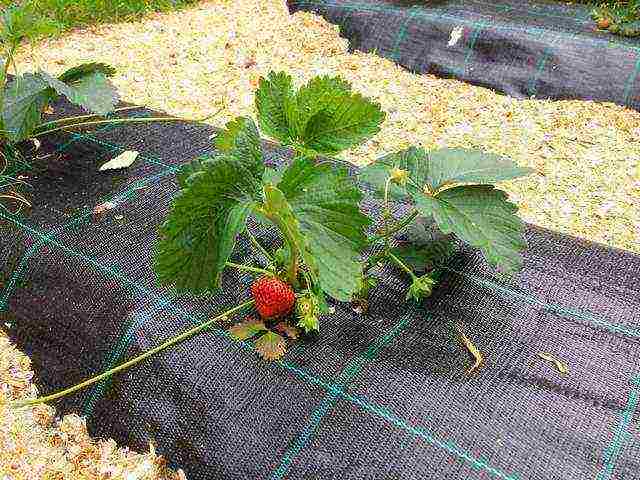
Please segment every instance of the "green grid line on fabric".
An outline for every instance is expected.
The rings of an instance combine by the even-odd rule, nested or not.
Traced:
[[[632,89],[635,82],[640,72],[640,54],[636,53],[636,61],[634,69],[627,80],[625,87],[624,94],[624,99],[623,101],[626,105],[629,101],[632,93]]]
[[[536,297],[501,286],[495,283],[482,278],[447,267],[444,268],[449,271],[464,277],[486,287],[495,292],[500,292],[510,296],[524,300],[531,304],[535,304],[540,306],[547,310],[568,318],[576,318],[606,329],[614,333],[621,333],[628,336],[636,338],[640,338],[640,330],[633,330],[625,326],[615,324],[601,320],[587,310],[581,311],[574,309],[567,308],[563,306],[549,303],[536,298]]]
[[[507,5],[503,5],[499,10],[511,12],[519,12],[533,14],[537,15],[541,17],[556,18],[566,19],[567,15],[561,15],[538,10],[539,9],[528,8],[524,8],[520,6]],[[491,7],[497,6],[493,3],[484,2],[479,0],[464,0],[458,4],[464,7],[466,3],[474,3],[480,5]],[[583,15],[572,17],[575,18],[582,19],[580,23],[587,24],[594,24],[585,8]],[[539,5],[543,8],[548,7],[553,7],[553,4],[549,4],[545,5]]]
[[[443,442],[432,437],[421,429],[409,425],[400,418],[389,413],[377,406],[353,396],[347,394],[338,390],[334,386],[330,389],[340,392],[340,396],[362,407],[366,410],[373,412],[400,427],[417,435],[433,444],[442,448],[468,461],[474,461],[476,466],[491,472],[496,469],[489,468],[484,461],[476,459],[465,452],[461,451],[455,447],[449,442]],[[96,266],[105,270],[109,271],[116,276],[118,276],[116,272],[83,255],[78,253],[59,243],[54,241],[59,247],[94,264]],[[31,229],[25,225],[0,213],[0,216],[19,225],[28,230],[32,230],[32,233],[39,234],[36,230]],[[315,380],[313,383],[320,385],[331,385],[305,373],[306,376]],[[303,372],[299,369],[295,369],[295,366],[288,365],[283,362],[279,362],[288,369],[298,373]],[[515,479],[519,477],[506,476],[497,471],[492,473],[500,478],[508,478]],[[155,295],[151,292],[143,288],[143,293],[150,295]],[[138,286],[125,277],[120,278]],[[253,349],[252,345],[248,345],[249,349]]]
[[[70,139],[57,148],[56,149],[57,152],[62,152],[68,150],[72,145],[80,140],[86,135],[75,132],[70,132]],[[121,124],[110,124],[103,127],[99,128],[94,131],[93,134],[109,131],[122,126]],[[144,111],[142,112],[137,112],[126,118],[141,118],[148,117],[153,113],[150,111]]]
[[[475,45],[482,31],[485,27],[483,23],[477,27],[473,29],[468,47],[467,46],[467,51],[462,69],[461,76],[462,77],[466,76],[469,63],[472,57],[475,52]]]
[[[323,419],[335,406],[339,397],[335,392],[327,392],[321,403],[312,414],[293,444],[283,455],[270,477],[273,480],[282,480],[287,473],[299,454],[306,446],[314,435]],[[353,358],[339,375],[336,384],[343,389],[359,374],[369,360],[374,360],[381,349],[399,335],[409,322],[409,316],[404,317],[381,337],[374,340],[363,354]]]
[[[35,243],[26,251],[16,269],[7,283],[0,297],[0,311],[4,311],[7,305],[8,299],[22,276],[21,274],[26,266],[26,262],[43,248],[44,248],[47,242],[46,240],[42,240]],[[76,217],[72,217],[69,221],[50,232],[49,235],[52,238],[61,233],[69,226],[77,222],[90,217],[93,213],[93,209],[87,209],[84,214],[81,214]],[[56,151],[62,152],[69,148],[74,143],[82,139],[86,139],[98,143],[99,141],[92,136],[76,133],[73,140],[68,141]],[[149,157],[142,155],[140,159],[169,168],[170,166],[154,160]],[[122,147],[104,142],[99,143],[108,147],[112,151],[118,150],[123,151]],[[108,125],[97,130],[95,133],[102,132],[115,128],[115,125]],[[128,191],[130,194],[141,186],[134,184]],[[105,199],[105,201],[119,202],[119,198],[114,197]]]
[[[417,10],[416,6],[412,6],[409,10],[408,14],[400,28],[396,36],[396,40],[395,45],[392,52],[390,56],[392,60],[398,63],[400,56],[399,50],[401,46],[405,39],[408,27],[410,23],[413,19],[415,15]]]
[[[613,39],[596,38],[581,36],[577,34],[562,32],[536,27],[511,27],[507,25],[491,25],[496,30],[501,30],[521,33],[523,32],[537,36],[542,35],[553,36],[563,41],[571,40],[583,43],[590,43],[597,46],[603,46],[636,52],[640,52],[640,46],[633,46],[615,42]],[[324,0],[302,0],[296,2],[296,6],[317,7],[328,6],[334,8],[346,10],[356,10],[366,12],[384,12],[402,13],[406,10],[398,6],[387,4],[379,6],[378,5],[362,3],[351,3],[347,4]],[[473,28],[479,27],[482,23],[477,21],[469,20],[443,13],[431,13],[420,11],[413,16],[419,18],[424,18],[430,20],[439,20],[444,19]]]
[[[162,299],[154,303],[151,308],[135,315],[127,325],[122,334],[103,362],[103,371],[107,371],[113,368],[122,357],[130,345],[134,334],[141,328],[145,321],[160,313],[175,300],[175,296]],[[84,416],[91,417],[97,401],[101,399],[110,386],[113,381],[113,378],[106,378],[97,383],[90,391],[86,397],[81,410]]]
[[[548,47],[544,49],[544,50],[541,56],[539,57],[534,75],[529,81],[527,91],[529,96],[532,97],[537,93],[537,84],[548,61],[551,58],[552,54]]]
[[[59,244],[57,245],[61,245],[61,246],[63,245]],[[176,166],[175,168],[177,168]],[[81,254],[80,256],[82,256]],[[4,215],[3,214],[3,216],[4,216]],[[57,243],[57,242],[56,241],[56,243]],[[88,259],[88,258],[87,257],[87,259]]]
[[[520,480],[520,476],[516,474],[508,474],[489,465],[488,461],[471,455],[457,446],[454,442],[441,440],[435,437],[429,432],[423,428],[412,425],[400,417],[394,414],[387,409],[365,400],[361,397],[352,395],[342,390],[330,385],[323,386],[328,392],[334,392],[341,398],[348,401],[352,404],[360,407],[365,411],[370,413],[385,420],[391,425],[395,426],[422,439],[431,445],[446,451],[457,457],[470,463],[472,467],[485,472],[494,477],[504,480]],[[298,369],[288,365],[289,369],[293,369],[298,375],[308,377],[308,381],[314,384],[313,377],[309,377],[307,373]]]
[[[628,429],[635,411],[638,405],[640,394],[640,375],[632,380],[632,387],[629,394],[627,404],[620,416],[620,420],[610,445],[605,450],[603,454],[603,465],[598,475],[596,480],[609,480],[613,472],[619,456],[622,451],[624,444],[629,438],[630,435]]]
[[[454,443],[437,439],[423,429],[411,426],[398,417],[390,413],[380,414],[386,410],[376,405],[348,394],[332,384],[305,372],[296,366],[281,361],[275,363],[294,373],[300,378],[312,380],[311,384],[320,386],[327,390],[336,391],[342,397],[355,404],[360,406],[366,411],[373,412],[389,421],[393,420],[393,424],[426,440],[433,445],[443,449],[468,462],[476,467],[504,480],[519,480],[518,476],[512,476],[490,466],[483,460],[477,458],[456,446]],[[96,260],[72,249],[54,239],[49,242],[71,255],[84,260],[99,269],[142,293],[145,297],[162,298],[156,294],[133,281],[125,275],[111,267],[106,267]],[[240,344],[244,349],[254,353],[254,346],[250,342],[234,340],[228,331],[210,330],[217,337],[227,340],[232,344]],[[0,217],[17,225],[37,236],[44,238],[45,234],[1,212]],[[197,319],[188,313],[170,304],[176,313],[194,324],[198,323]]]

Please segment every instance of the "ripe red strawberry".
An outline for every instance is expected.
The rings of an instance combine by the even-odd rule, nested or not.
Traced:
[[[280,316],[285,315],[291,311],[295,302],[295,295],[293,290],[290,285],[275,277],[271,277],[265,276],[255,281],[250,288],[255,301],[255,306],[262,318],[269,319]]]

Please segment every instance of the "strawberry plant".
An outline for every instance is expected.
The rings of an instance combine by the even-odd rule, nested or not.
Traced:
[[[296,152],[290,163],[276,169],[265,166],[258,127],[250,118],[239,118],[229,123],[215,140],[216,154],[188,165],[177,176],[181,189],[160,232],[155,268],[160,280],[186,292],[214,292],[219,288],[221,273],[227,268],[244,269],[265,276],[251,287],[262,322],[246,324],[235,332],[240,339],[258,335],[257,350],[261,354],[261,336],[268,337],[269,358],[274,356],[272,344],[277,341],[277,351],[284,354],[284,339],[272,326],[273,322],[282,320],[307,332],[319,329],[319,317],[328,313],[328,298],[342,302],[363,301],[375,280],[372,274],[382,260],[392,262],[409,276],[406,298],[419,301],[431,294],[440,273],[439,267],[454,253],[454,237],[481,250],[489,263],[504,273],[515,273],[521,266],[520,252],[524,248],[523,225],[505,194],[491,183],[516,178],[530,172],[503,157],[474,150],[444,149],[429,152],[415,147],[387,155],[360,171],[358,180],[343,166],[322,159],[365,142],[378,132],[384,116],[380,106],[352,91],[349,84],[338,78],[316,77],[296,91],[290,77],[284,73],[273,73],[261,80],[255,97],[260,131]],[[266,269],[229,262],[237,237],[245,232],[249,216],[278,229],[283,244],[276,251],[264,253],[271,263]],[[372,219],[358,207],[363,195],[358,183],[367,184],[383,202],[380,218]],[[398,200],[413,207],[403,218],[393,218],[390,200]],[[398,247],[395,236],[404,231],[413,240]],[[383,224],[377,235],[367,236],[373,221]],[[364,251],[379,251],[365,261]],[[293,290],[297,296],[294,314],[288,315],[293,307]],[[252,241],[263,253],[265,249],[254,237]]]
[[[154,266],[159,282],[174,286],[178,292],[217,293],[225,270],[242,270],[257,276],[241,304],[119,366],[68,390],[22,404],[52,400],[105,378],[210,327],[216,321],[251,307],[258,311],[230,328],[230,335],[239,340],[255,339],[255,350],[266,360],[277,360],[285,354],[287,340],[320,330],[322,317],[331,314],[330,302],[356,302],[362,309],[370,292],[377,288],[376,270],[387,261],[407,275],[406,301],[420,302],[437,288],[440,275],[460,241],[480,250],[489,264],[505,274],[517,273],[521,266],[521,253],[525,246],[522,223],[506,194],[492,183],[521,177],[532,172],[501,156],[474,150],[447,148],[431,151],[413,147],[386,155],[354,174],[332,156],[365,142],[378,133],[385,116],[379,105],[355,92],[342,78],[316,77],[296,90],[290,75],[272,72],[267,78],[261,78],[255,99],[259,125],[244,116],[231,121],[215,138],[215,153],[186,164],[177,174],[178,191],[165,222],[161,225],[154,255]],[[262,132],[295,153],[290,161],[276,168],[266,165],[258,125]],[[240,264],[231,260],[239,236],[245,236],[256,254],[267,261],[262,265]],[[276,229],[280,241],[276,246],[264,245],[248,229],[249,218],[261,229]],[[364,185],[381,200],[379,212],[372,215],[360,210]],[[391,201],[405,204],[405,214],[396,214]]]

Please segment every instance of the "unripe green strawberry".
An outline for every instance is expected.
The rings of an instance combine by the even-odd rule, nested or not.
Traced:
[[[252,294],[255,301],[255,306],[259,314],[266,319],[270,319],[288,314],[293,308],[295,301],[295,295],[293,290],[290,285],[275,277],[270,277],[266,276],[257,280],[252,284],[251,289]]]

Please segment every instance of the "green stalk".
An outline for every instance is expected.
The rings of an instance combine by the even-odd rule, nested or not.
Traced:
[[[409,274],[412,279],[416,279],[417,278],[415,274],[405,263],[400,260],[397,256],[390,252],[386,252],[386,256],[387,256],[403,270],[408,274]]]
[[[4,92],[6,84],[6,81],[9,69],[18,46],[15,42],[11,47],[6,57],[6,61],[3,67],[0,78],[0,112],[3,111],[4,105]]]
[[[276,264],[273,258],[269,253],[258,241],[251,233],[248,229],[245,229],[245,232],[253,245],[266,257],[268,262],[272,265]]]
[[[74,128],[99,125],[104,124],[117,124],[136,123],[167,122],[173,121],[180,122],[197,122],[201,120],[191,120],[174,117],[147,117],[143,118],[131,118],[93,121],[85,122],[69,125],[65,125],[36,133],[30,137],[35,138],[39,137],[60,131],[67,130]]]
[[[109,377],[134,365],[162,351],[183,341],[208,328],[216,322],[234,313],[254,304],[254,300],[249,300],[234,307],[206,322],[194,327],[154,348],[146,351],[140,355],[111,369],[80,383],[57,393],[33,399],[13,401],[7,404],[12,408],[19,408],[53,401],[87,387]]]
[[[257,273],[268,275],[273,275],[273,272],[271,272],[265,269],[239,264],[227,261],[225,265],[240,270],[242,270]]]
[[[60,126],[37,133],[31,137],[34,138],[56,132],[74,128],[99,125],[104,124],[117,124],[138,123],[163,122],[179,122],[198,123],[203,122],[217,115],[222,109],[220,109],[216,112],[203,118],[193,119],[186,119],[178,117],[155,117],[133,118],[129,118],[111,119],[83,122],[75,124]]]
[[[55,126],[66,123],[78,120],[82,120],[99,117],[106,117],[105,115],[95,114],[89,114],[78,116],[68,117],[43,123],[38,126],[38,130],[44,128],[51,126]],[[116,109],[113,111],[114,113],[137,109],[141,108],[138,106],[132,106]]]
[[[375,236],[368,240],[369,245],[373,244],[381,240],[385,239],[386,236],[390,236],[402,230],[414,221],[419,214],[419,213],[416,209],[406,217],[398,223],[393,227],[388,230],[383,234]]]

